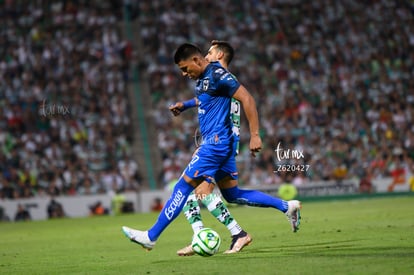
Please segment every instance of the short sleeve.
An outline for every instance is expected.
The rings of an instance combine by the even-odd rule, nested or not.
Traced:
[[[229,97],[233,97],[233,95],[237,90],[240,86],[240,84],[236,78],[229,72],[223,68],[216,68],[213,74],[214,79],[217,84],[217,90],[221,96],[222,95]]]

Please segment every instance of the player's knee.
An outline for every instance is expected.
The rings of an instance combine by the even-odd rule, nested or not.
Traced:
[[[212,192],[214,188],[214,184],[206,182],[202,182],[195,190],[195,193],[197,197],[205,197],[212,193]]]

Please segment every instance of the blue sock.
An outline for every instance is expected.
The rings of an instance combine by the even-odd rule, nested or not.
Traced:
[[[288,205],[287,201],[277,198],[256,190],[246,190],[240,189],[236,186],[231,188],[225,189],[220,189],[223,196],[228,202],[233,203],[258,207],[272,207],[277,209],[284,213],[288,210]]]
[[[190,193],[193,191],[194,187],[189,184],[181,177],[180,178],[175,186],[171,196],[169,200],[165,204],[157,219],[156,223],[148,231],[148,235],[151,241],[156,241],[162,232],[180,213]]]

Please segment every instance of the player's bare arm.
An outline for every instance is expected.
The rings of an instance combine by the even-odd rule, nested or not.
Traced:
[[[255,101],[253,97],[242,84],[240,86],[234,94],[233,96],[236,100],[240,101],[247,119],[249,124],[250,134],[250,143],[249,145],[252,156],[255,156],[255,153],[260,151],[262,147],[262,141],[259,134],[259,123],[258,114]]]

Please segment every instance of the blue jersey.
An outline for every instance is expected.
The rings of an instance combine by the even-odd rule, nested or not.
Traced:
[[[185,170],[184,174],[191,178],[203,179],[211,182],[214,180],[217,182],[224,178],[229,176],[234,179],[237,179],[238,175],[235,158],[237,141],[237,135],[233,133],[233,123],[230,114],[232,97],[240,85],[234,76],[221,66],[219,62],[213,62],[208,65],[196,84],[195,95],[198,100],[198,115],[201,133],[203,141]]]
[[[199,102],[198,109],[198,114],[200,129],[204,144],[218,144],[216,143],[227,144],[233,142],[233,132],[232,130],[233,124],[230,118],[231,102],[232,97],[240,85],[234,76],[221,66],[219,62],[211,62],[206,68],[204,72],[200,77],[197,82],[195,90],[195,94]]]

